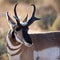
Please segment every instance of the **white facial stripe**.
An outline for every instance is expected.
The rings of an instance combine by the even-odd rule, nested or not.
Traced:
[[[17,34],[14,34],[15,36],[16,41],[23,44],[23,43],[20,38],[19,40],[16,35]]]
[[[33,44],[32,45],[24,41],[26,40],[17,38],[16,34],[14,34],[17,42],[19,42],[23,44],[24,42],[25,46],[31,47]],[[21,40],[22,40],[22,41],[21,42]]]
[[[8,39],[8,35],[7,34],[7,39],[6,39],[9,46],[10,47],[14,49],[16,49],[20,47],[21,45],[21,44],[17,46],[13,46],[12,42],[11,44],[9,37]]]

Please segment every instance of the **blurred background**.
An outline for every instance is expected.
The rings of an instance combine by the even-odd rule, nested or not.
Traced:
[[[8,58],[6,48],[6,36],[9,29],[10,28],[8,24],[6,16],[6,13],[8,10],[10,17],[11,15],[12,19],[14,19],[15,22],[15,19],[13,17],[14,15],[14,10],[13,12],[14,6],[17,2],[19,3],[17,7],[17,12],[19,17],[22,22],[28,13],[28,21],[29,19],[32,15],[33,7],[32,8],[31,4],[35,4],[37,9],[36,12],[36,16],[39,17],[44,18],[42,20],[34,22],[30,27],[30,32],[29,30],[30,34],[32,32],[36,32],[34,31],[39,32],[54,31],[59,31],[60,29],[60,0],[0,0],[0,60],[8,60]]]

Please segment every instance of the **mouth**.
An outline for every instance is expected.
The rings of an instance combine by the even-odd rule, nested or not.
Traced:
[[[33,44],[34,43],[30,44],[26,42],[24,42],[24,45],[28,47],[31,47]]]
[[[33,45],[27,42],[23,39],[18,39],[16,36],[16,41],[20,43],[26,45],[24,46],[31,47]]]

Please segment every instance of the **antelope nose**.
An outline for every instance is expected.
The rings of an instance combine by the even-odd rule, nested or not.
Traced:
[[[30,47],[34,44],[32,42],[32,44],[25,42],[24,41],[25,46]]]

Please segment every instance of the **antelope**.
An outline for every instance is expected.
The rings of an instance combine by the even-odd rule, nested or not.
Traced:
[[[59,56],[60,49],[59,51],[60,47],[60,32],[48,32],[40,33],[28,34],[28,29],[30,28],[28,28],[34,21],[41,20],[41,18],[39,18],[35,17],[36,6],[33,4],[32,5],[34,9],[33,8],[33,12],[31,17],[27,22],[28,14],[26,17],[23,22],[24,23],[21,23],[17,15],[16,11],[17,3],[14,8],[14,16],[15,14],[14,18],[15,18],[17,23],[15,23],[9,15],[7,11],[7,18],[10,25],[12,27],[9,31],[7,35],[7,40],[6,38],[7,44],[7,49],[9,60],[58,60],[60,55]]]

